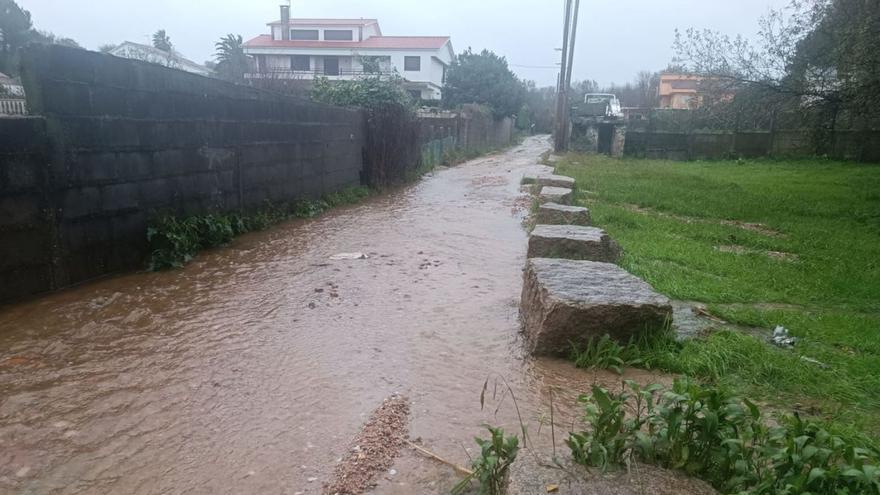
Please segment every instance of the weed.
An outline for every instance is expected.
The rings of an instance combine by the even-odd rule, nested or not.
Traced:
[[[464,492],[474,479],[479,480],[479,495],[499,495],[503,493],[510,465],[515,461],[519,448],[519,440],[517,436],[506,436],[502,428],[496,428],[485,425],[490,434],[490,439],[474,438],[481,450],[480,454],[472,463],[473,473],[457,484],[452,491],[453,495],[458,495]]]
[[[365,187],[356,187],[325,195],[322,199],[315,201],[300,201],[290,204],[278,204],[268,203],[261,208],[246,214],[239,213],[195,215],[182,218],[171,214],[163,214],[153,219],[148,227],[147,238],[150,248],[149,269],[154,271],[164,269],[181,267],[191,260],[199,251],[227,244],[237,236],[249,232],[263,230],[282,221],[292,218],[312,218],[331,208],[357,202],[371,194],[370,189]]]
[[[610,369],[618,374],[622,374],[625,367],[630,366],[635,366],[641,363],[638,347],[633,343],[623,346],[614,341],[609,335],[606,334],[599,338],[591,338],[587,343],[580,347],[573,345],[571,357],[577,367],[588,369]]]
[[[582,397],[588,431],[570,434],[567,443],[576,462],[605,469],[621,465],[632,459],[669,468],[680,469],[705,480],[724,493],[767,495],[822,493],[849,494],[880,494],[880,471],[877,467],[878,452],[831,434],[818,423],[806,420],[797,415],[781,417],[773,427],[762,415],[757,405],[722,388],[700,384],[689,379],[678,379],[669,391],[655,385],[643,388],[631,381],[626,382],[623,390],[616,394],[594,385],[591,395]]]
[[[586,422],[591,425],[592,430],[579,433],[571,432],[565,442],[570,448],[574,461],[581,464],[600,467],[603,471],[607,471],[611,467],[623,464],[627,453],[629,437],[634,433],[625,418],[625,407],[630,396],[625,393],[615,396],[604,389],[595,385],[592,389],[592,394],[580,396],[579,401],[584,405]]]

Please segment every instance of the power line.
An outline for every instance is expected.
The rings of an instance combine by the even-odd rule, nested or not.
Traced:
[[[520,68],[541,69],[548,69],[557,70],[559,69],[559,65],[551,66],[538,66],[530,65],[512,64],[508,64],[509,66],[514,67]]]

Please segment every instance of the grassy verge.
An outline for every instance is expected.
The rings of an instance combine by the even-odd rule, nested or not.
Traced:
[[[247,212],[238,212],[223,214],[210,214],[181,217],[171,214],[159,215],[153,220],[148,228],[147,236],[150,248],[149,270],[157,270],[180,267],[189,262],[199,251],[229,243],[235,237],[244,233],[263,230],[282,221],[293,218],[309,218],[314,217],[333,207],[356,203],[371,194],[371,189],[362,186],[347,189],[329,194],[316,201],[302,201],[286,204],[268,204],[262,208]]]
[[[624,248],[623,266],[672,298],[707,303],[710,312],[732,323],[762,329],[754,334],[725,329],[682,344],[656,343],[643,349],[643,359],[654,366],[731,388],[784,410],[797,410],[823,419],[836,431],[849,434],[866,433],[874,440],[880,438],[880,306],[880,166],[815,160],[797,161],[733,161],[684,163],[648,160],[619,160],[572,154],[558,163],[558,172],[577,178],[580,201],[590,207],[595,224],[607,230]],[[783,325],[799,340],[793,350],[781,349],[766,343],[774,326]]]

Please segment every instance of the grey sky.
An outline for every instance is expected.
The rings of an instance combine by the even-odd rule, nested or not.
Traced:
[[[523,66],[555,66],[560,56],[553,49],[561,45],[562,0],[448,0],[444,2],[430,2],[426,0],[293,0],[293,15],[303,17],[377,17],[385,35],[450,35],[457,53],[469,46],[475,49],[488,48],[507,58],[520,77],[536,80],[540,85],[553,85],[557,70],[530,68]],[[784,7],[790,0],[581,0],[581,12],[573,79],[594,79],[602,83],[630,81],[640,69],[657,70],[664,68],[671,59],[674,28],[705,27],[753,36],[757,28],[757,20],[771,8]],[[202,63],[213,56],[213,42],[226,33],[240,34],[246,39],[269,31],[265,24],[277,18],[280,0],[217,0],[209,1],[169,0],[18,0],[19,4],[31,11],[36,27],[75,39],[87,48],[96,49],[98,45],[123,41],[148,42],[151,33],[160,28],[166,29],[177,49],[189,58]]]

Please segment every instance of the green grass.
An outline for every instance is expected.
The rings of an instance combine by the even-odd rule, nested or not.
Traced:
[[[838,430],[863,431],[875,439],[880,438],[880,204],[880,166],[820,160],[677,162],[570,155],[558,164],[558,172],[577,178],[580,202],[590,207],[595,224],[607,230],[625,249],[621,265],[673,299],[707,302],[710,312],[734,324],[763,329],[753,334],[727,330],[679,345],[656,345],[648,359],[658,367],[734,388],[787,411],[795,405],[833,423]],[[775,325],[783,325],[800,340],[793,350],[780,349],[765,343]],[[741,228],[730,221],[762,224],[759,231]],[[741,252],[724,252],[717,248],[737,247]],[[768,252],[786,253],[783,259],[769,256]],[[803,358],[821,361],[823,367]]]

